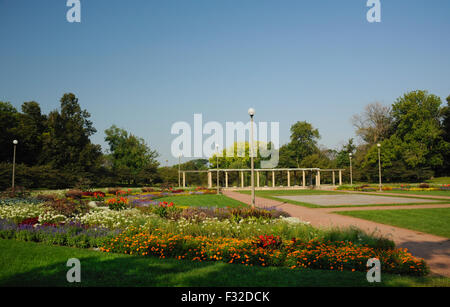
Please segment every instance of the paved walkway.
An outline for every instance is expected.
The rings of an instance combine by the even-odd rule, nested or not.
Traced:
[[[431,271],[434,275],[440,275],[450,277],[450,240],[446,238],[420,232],[382,224],[357,218],[334,214],[328,210],[337,211],[339,208],[321,208],[317,209],[304,207],[270,199],[256,197],[256,205],[259,207],[275,207],[288,213],[293,216],[309,222],[314,226],[319,227],[331,227],[329,226],[342,227],[355,226],[370,233],[376,232],[393,240],[399,248],[407,248],[411,253],[417,257],[424,258],[430,267]],[[251,204],[251,196],[249,195],[231,191],[224,191],[223,194],[229,197],[248,204]],[[396,207],[403,207],[397,209],[405,209],[409,207],[419,208],[421,205],[413,206],[393,206]],[[444,205],[426,205],[425,207],[437,206],[441,207]],[[358,208],[344,208],[348,210],[354,210]],[[387,207],[385,205],[384,210],[392,208],[391,206]],[[369,210],[369,207],[364,207],[364,210]]]

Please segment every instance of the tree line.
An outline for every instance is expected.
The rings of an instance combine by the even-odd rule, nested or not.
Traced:
[[[157,161],[158,153],[147,145],[144,140],[114,125],[105,130],[105,140],[109,147],[107,153],[103,153],[100,145],[92,144],[90,137],[96,132],[88,111],[82,109],[76,96],[71,93],[65,93],[60,100],[60,108],[43,115],[39,103],[32,101],[23,103],[19,112],[10,102],[0,102],[0,190],[11,186],[13,140],[18,139],[16,158],[16,184],[30,188],[64,188],[78,186],[82,188],[92,186],[125,186],[169,184],[178,185],[178,168],[185,170],[203,170],[215,167],[218,160],[220,168],[250,168],[249,147],[247,142],[243,147],[248,154],[244,157],[227,157],[224,149],[223,156],[189,161],[179,165],[161,167]],[[350,139],[338,149],[330,149],[319,145],[320,133],[310,122],[300,121],[291,126],[290,141],[279,148],[279,168],[349,168],[349,154],[352,154],[354,180],[374,183],[378,178],[378,152],[377,143],[381,145],[382,176],[385,181],[416,182],[436,176],[450,175],[450,95],[447,99],[447,105],[443,105],[442,100],[437,96],[421,90],[406,93],[389,106],[373,103],[366,106],[363,112],[352,117],[357,139]],[[205,185],[207,180],[205,174],[189,174],[188,183],[192,185]],[[254,167],[259,168],[261,157],[258,151]],[[231,176],[230,181],[239,179]],[[343,176],[348,177],[348,170]]]

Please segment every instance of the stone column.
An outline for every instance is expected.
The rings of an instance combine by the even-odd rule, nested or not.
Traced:
[[[241,180],[241,187],[244,188],[244,174],[241,170],[240,174]]]
[[[302,172],[302,183],[303,187],[306,187],[306,177],[304,169]]]
[[[275,187],[275,171],[272,171],[272,187]]]
[[[339,170],[339,184],[341,187],[342,183],[342,170]]]
[[[228,173],[229,172],[225,171],[225,187],[228,188]]]
[[[187,187],[186,186],[186,173],[184,172],[182,172],[182,176],[183,188]]]
[[[208,187],[211,188],[212,188],[212,174],[209,170],[208,172]]]
[[[287,171],[287,186],[290,187],[290,171]]]
[[[320,180],[321,182],[320,177],[320,171],[317,171],[316,182],[316,184],[319,188],[321,184]]]
[[[332,178],[333,186],[335,186],[335,173],[336,172],[332,171]]]
[[[256,183],[257,187],[260,187],[260,173],[258,170],[256,173]]]

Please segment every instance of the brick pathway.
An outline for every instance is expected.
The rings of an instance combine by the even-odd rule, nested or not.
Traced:
[[[399,248],[407,248],[413,255],[425,259],[434,275],[440,275],[450,277],[450,240],[446,238],[420,232],[382,224],[357,218],[333,214],[330,210],[338,211],[338,208],[321,208],[317,209],[304,207],[283,202],[259,197],[256,197],[256,206],[261,207],[275,207],[284,211],[293,216],[309,222],[316,227],[328,227],[333,226],[342,227],[355,226],[370,233],[376,232],[393,240]],[[249,195],[231,191],[224,191],[223,194],[229,197],[248,204],[251,204],[251,196]],[[414,206],[394,206],[394,208],[403,209],[410,207],[418,208],[422,205],[416,205]],[[426,208],[433,206],[441,207],[450,205],[425,205]],[[358,208],[344,208],[348,210],[355,210]],[[393,208],[384,206],[383,209],[388,209]],[[364,210],[369,210],[369,207],[364,207]]]

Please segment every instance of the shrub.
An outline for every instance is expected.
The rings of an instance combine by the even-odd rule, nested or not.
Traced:
[[[430,185],[426,183],[420,183],[419,186],[419,188],[426,189],[430,188]]]
[[[77,199],[81,199],[83,195],[83,192],[80,190],[72,189],[74,190],[70,190],[65,193],[65,196],[69,198]]]
[[[82,200],[77,200],[69,198],[64,199],[58,199],[51,201],[45,202],[44,207],[48,210],[52,211],[57,214],[63,215],[66,217],[73,217],[79,214],[86,214],[89,210],[89,206],[87,206],[86,202]]]

